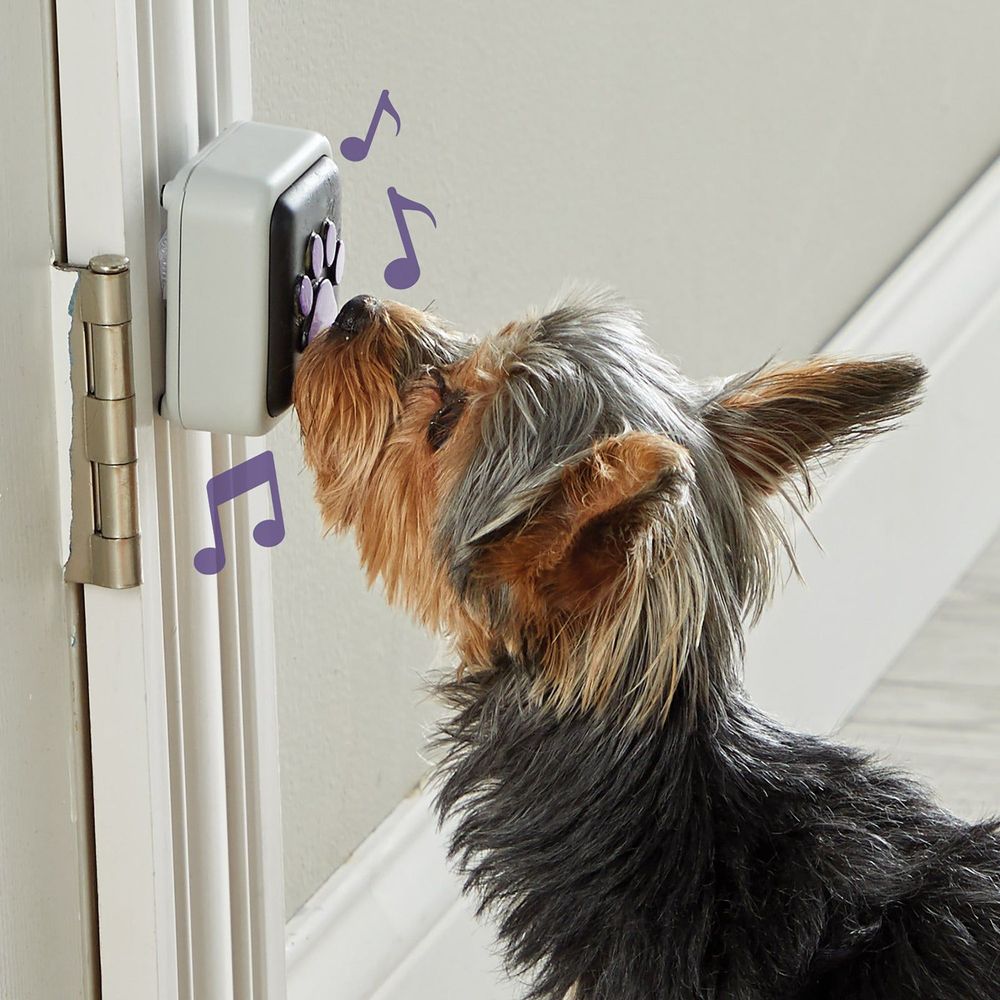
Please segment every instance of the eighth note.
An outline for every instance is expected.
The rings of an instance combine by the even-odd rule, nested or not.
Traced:
[[[219,515],[219,506],[265,483],[269,485],[274,518],[261,520],[253,529],[254,542],[265,547],[272,547],[281,542],[285,535],[285,529],[278,490],[273,451],[266,451],[210,478],[207,484],[209,509],[215,545],[198,550],[194,558],[194,567],[200,573],[207,575],[217,574],[225,566],[226,558]]]
[[[383,112],[387,112],[394,120],[396,124],[396,136],[401,131],[401,118],[389,99],[389,91],[385,88],[381,94],[376,106],[369,128],[365,137],[350,136],[344,139],[340,146],[340,152],[346,159],[357,162],[366,158],[370,149],[379,119]]]
[[[409,210],[415,210],[427,215],[436,229],[436,221],[430,210],[424,205],[400,195],[395,187],[388,187],[387,192],[404,250],[404,256],[391,260],[384,270],[384,279],[389,286],[398,290],[411,288],[420,277],[420,267],[416,257],[412,240],[403,213]]]

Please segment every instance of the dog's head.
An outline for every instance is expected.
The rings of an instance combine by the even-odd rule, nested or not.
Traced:
[[[746,618],[756,613],[770,592],[776,551],[784,536],[767,500],[775,494],[809,497],[808,463],[890,427],[915,401],[925,372],[914,358],[843,361],[820,358],[704,384],[691,381],[653,353],[633,312],[608,295],[574,297],[546,312],[512,323],[478,343],[448,333],[433,317],[397,304],[360,296],[345,305],[332,328],[309,345],[296,377],[294,397],[319,504],[331,529],[354,529],[366,569],[430,626],[451,632],[467,669],[505,662],[530,674],[532,691],[563,709],[600,709],[613,701],[637,719],[666,712],[683,678],[698,692],[732,668]]]

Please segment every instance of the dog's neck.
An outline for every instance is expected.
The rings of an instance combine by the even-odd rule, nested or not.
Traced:
[[[456,713],[443,726],[441,743],[446,752],[438,801],[441,814],[455,820],[452,851],[470,885],[498,911],[501,935],[510,957],[546,982],[544,997],[562,997],[588,966],[614,966],[613,951],[628,952],[634,914],[648,907],[669,907],[674,913],[664,915],[681,935],[704,933],[696,925],[712,852],[710,773],[718,764],[706,759],[705,724],[675,704],[675,724],[650,724],[636,730],[612,719],[563,715],[531,704],[525,686],[508,666],[489,673],[467,674],[441,691]],[[597,940],[609,953],[599,960],[591,954]],[[670,882],[666,900],[658,884]],[[600,993],[631,998],[632,993]]]

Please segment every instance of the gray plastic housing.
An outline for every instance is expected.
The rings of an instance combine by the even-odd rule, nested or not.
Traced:
[[[272,239],[272,217],[284,194],[299,181],[299,195],[284,201],[307,206],[313,218],[298,220],[295,230],[318,229],[326,215],[340,225],[339,182],[328,139],[311,131],[253,122],[236,122],[200,151],[164,188],[162,202],[167,214],[166,322],[165,392],[160,404],[160,414],[186,428],[255,436],[264,434],[277,423],[289,404],[298,338],[291,294],[295,271],[304,269],[305,242],[291,246],[292,233],[285,224]],[[275,289],[288,306],[275,310]],[[318,186],[310,198],[302,195],[302,187]]]

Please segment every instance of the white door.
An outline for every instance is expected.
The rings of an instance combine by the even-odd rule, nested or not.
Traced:
[[[0,4],[0,175],[0,304],[4,321],[0,330],[0,998],[18,1000],[91,1000],[96,994],[93,893],[88,860],[91,853],[84,680],[78,588],[64,585],[61,556],[50,322],[50,257],[60,235],[59,211],[50,211],[49,109],[52,105],[48,36],[40,4]],[[67,328],[64,302],[61,319],[64,338]]]
[[[89,694],[101,989],[104,1000],[188,998],[275,1000],[284,996],[284,917],[269,553],[250,542],[250,526],[262,517],[266,497],[251,495],[220,511],[229,565],[216,577],[194,572],[192,554],[211,539],[205,488],[208,478],[263,449],[260,441],[181,431],[165,423],[156,412],[163,381],[163,313],[157,247],[164,226],[158,190],[195,151],[231,120],[250,117],[248,9],[242,0],[91,0],[55,0],[59,117],[66,262],[84,266],[94,254],[123,254],[130,258],[142,585],[125,591],[83,586]],[[57,356],[65,321],[54,326]],[[68,292],[56,277],[57,296]]]

